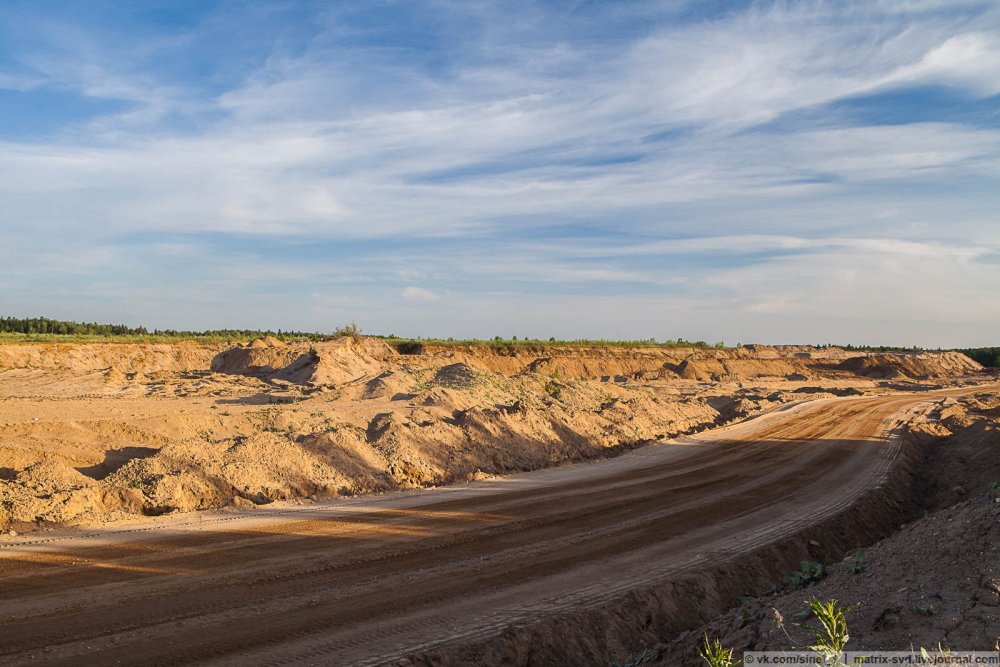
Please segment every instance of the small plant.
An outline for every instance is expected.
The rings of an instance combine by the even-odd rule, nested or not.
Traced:
[[[824,566],[821,562],[807,561],[800,561],[800,570],[792,573],[785,579],[789,584],[800,587],[811,585],[823,579],[826,575],[826,571]]]
[[[836,599],[823,602],[814,597],[806,601],[811,613],[819,623],[819,627],[805,624],[799,624],[813,633],[814,643],[807,648],[819,654],[824,661],[822,664],[842,665],[841,656],[847,644],[849,637],[845,615],[857,606],[839,607]]]
[[[845,561],[844,570],[851,574],[858,574],[864,572],[867,567],[867,559],[866,552],[862,549],[858,549],[854,554]]]
[[[938,664],[936,658],[946,657],[951,655],[951,650],[938,643],[937,648],[929,651],[923,647],[920,648],[920,656],[923,662],[929,664]]]
[[[760,613],[744,609],[742,610],[737,610],[735,622],[737,628],[742,628],[753,622],[760,620]]]
[[[544,389],[547,394],[554,399],[558,400],[561,396],[562,388],[558,382],[552,380],[547,382]]]
[[[923,616],[932,616],[938,614],[938,609],[931,605],[923,606],[918,605],[913,608],[915,612]]]
[[[615,406],[618,402],[617,398],[609,394],[604,394],[602,397],[597,409],[598,412],[602,412],[611,408]]]
[[[710,667],[735,667],[743,661],[733,662],[733,648],[724,647],[718,638],[710,643],[706,632],[704,639],[704,643],[703,647],[699,649],[699,654],[703,661]]]

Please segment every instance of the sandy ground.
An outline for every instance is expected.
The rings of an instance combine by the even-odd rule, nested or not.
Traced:
[[[697,664],[697,647],[705,633],[738,650],[780,650],[809,645],[808,618],[804,602],[811,595],[855,608],[846,615],[851,638],[847,648],[857,651],[938,649],[1000,651],[1000,394],[991,390],[940,403],[930,415],[911,424],[911,439],[924,453],[917,470],[915,491],[907,500],[912,521],[871,547],[849,555],[841,562],[826,562],[826,578],[805,587],[783,581],[771,595],[752,596],[704,626],[687,628],[681,635],[631,652],[636,664],[660,665]]]
[[[243,346],[97,344],[93,345],[0,345],[0,531],[22,532],[67,525],[97,525],[133,517],[238,505],[263,506],[277,500],[334,498],[434,486],[614,455],[649,442],[720,426],[779,406],[818,398],[935,387],[979,368],[960,354],[854,355],[835,349],[753,347],[734,350],[593,347],[567,348],[440,347],[404,356],[376,339],[292,345],[265,338]]]
[[[0,613],[0,654],[5,664],[151,663],[294,664],[603,664],[655,643],[663,665],[690,648],[683,640],[669,650],[663,642],[739,604],[741,592],[770,588],[801,559],[842,554],[880,539],[906,520],[926,448],[915,432],[934,438],[971,419],[965,403],[998,390],[976,364],[957,354],[857,355],[834,349],[753,347],[731,350],[441,347],[403,356],[380,341],[349,339],[311,346],[260,340],[250,345],[14,345],[0,347]],[[941,503],[952,491],[924,485]]]
[[[615,628],[637,621],[605,610],[625,599],[634,612],[638,595],[658,595],[655,616],[649,605],[639,608],[651,628],[683,614],[704,614],[731,601],[724,579],[711,569],[725,563],[751,563],[751,556],[861,508],[864,524],[879,522],[871,512],[891,503],[892,473],[905,450],[905,425],[952,396],[977,390],[962,389],[898,395],[817,400],[775,411],[741,424],[638,450],[614,459],[432,490],[240,513],[165,516],[151,523],[27,536],[7,541],[0,550],[0,617],[5,618],[0,647],[5,664],[156,663],[214,662],[221,664],[380,664],[400,662],[438,664],[581,664],[597,664],[621,648]],[[555,637],[518,631],[562,619]],[[604,635],[593,635],[583,614],[603,613]],[[848,548],[830,531],[826,549]]]

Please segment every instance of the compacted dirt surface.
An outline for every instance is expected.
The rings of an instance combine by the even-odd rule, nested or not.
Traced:
[[[1000,652],[1000,394],[986,387],[984,391],[947,398],[909,424],[908,446],[917,452],[913,493],[901,497],[912,521],[870,547],[848,553],[842,562],[832,562],[814,553],[815,561],[825,560],[823,575],[803,586],[801,582],[783,581],[763,595],[742,597],[741,602],[701,627],[688,627],[625,652],[633,664],[664,666],[698,664],[697,652],[705,635],[719,639],[739,654],[746,649],[778,651],[812,644],[808,625],[814,624],[804,602],[807,598],[834,599],[850,610],[846,616],[850,636],[849,651],[891,650],[918,653],[922,647],[942,659],[945,651]]]
[[[812,547],[838,552],[893,528],[902,487],[914,481],[917,448],[907,427],[959,398],[997,388],[971,386],[790,402],[742,423],[639,448],[612,459],[429,489],[297,505],[293,500],[242,511],[223,510],[20,535],[0,542],[0,659],[6,664],[163,664],[201,662],[227,664],[602,664],[642,637],[698,625],[735,603],[743,585],[763,584]]]

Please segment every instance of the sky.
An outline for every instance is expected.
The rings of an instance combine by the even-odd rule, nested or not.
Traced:
[[[181,329],[243,328],[326,331],[355,320],[365,332],[404,336],[665,339],[774,343],[862,343],[943,347],[1000,344],[1000,1],[864,0],[857,2],[551,2],[401,1],[317,2],[4,0],[0,5],[0,313]]]

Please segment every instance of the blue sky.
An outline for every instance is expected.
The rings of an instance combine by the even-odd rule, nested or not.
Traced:
[[[843,342],[938,346],[998,344],[1000,317],[1000,3],[953,0],[867,0],[859,2],[208,2],[5,1],[0,6],[0,308],[5,314],[122,322],[164,328],[268,328],[327,330],[354,319],[367,331],[416,336],[674,338],[734,342]]]

